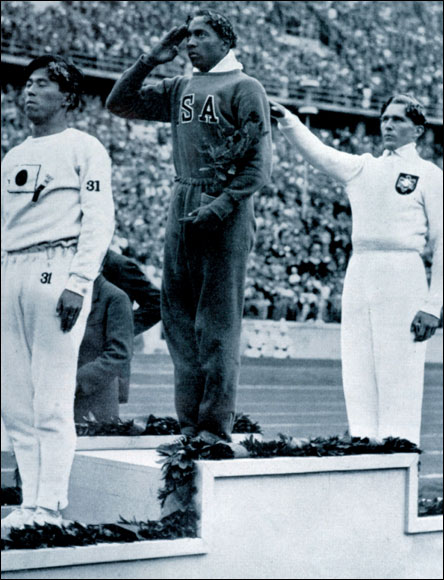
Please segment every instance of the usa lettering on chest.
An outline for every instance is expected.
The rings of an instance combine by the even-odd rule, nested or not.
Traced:
[[[214,95],[209,94],[205,99],[204,103],[200,110],[197,117],[199,122],[213,124],[219,124],[219,118],[216,113],[216,108]],[[181,123],[190,123],[194,120],[195,112],[195,93],[187,94],[182,97],[181,102],[180,119]]]

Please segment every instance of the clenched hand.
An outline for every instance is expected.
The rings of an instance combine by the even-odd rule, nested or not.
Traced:
[[[83,303],[83,297],[75,292],[65,289],[62,293],[58,301],[56,309],[57,314],[61,319],[61,328],[63,332],[69,332],[74,326],[79,316]]]
[[[419,311],[415,316],[412,322],[410,331],[414,334],[414,342],[421,342],[429,339],[435,332],[439,325],[439,319],[435,316],[425,312]]]

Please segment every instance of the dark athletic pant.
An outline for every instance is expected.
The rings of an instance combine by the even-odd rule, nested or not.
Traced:
[[[206,430],[230,440],[235,412],[235,402],[240,366],[240,337],[244,298],[244,288],[248,256],[254,242],[255,224],[252,197],[240,203],[232,213],[215,228],[210,229],[187,223],[181,224],[178,220],[201,205],[209,203],[215,198],[208,194],[209,186],[208,181],[189,178],[182,178],[177,181],[171,202],[166,230],[162,294],[162,319],[167,342],[175,366],[175,405],[182,432],[193,435],[202,430]]]

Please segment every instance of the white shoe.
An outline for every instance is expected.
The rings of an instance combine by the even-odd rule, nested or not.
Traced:
[[[22,529],[27,525],[33,525],[33,518],[35,514],[35,508],[18,507],[20,508],[16,508],[7,516],[1,519],[1,530],[13,528]]]
[[[61,527],[63,523],[63,519],[61,513],[56,510],[50,510],[42,507],[38,507],[35,511],[33,515],[32,522],[33,525],[38,525],[42,526],[47,525],[53,525]]]

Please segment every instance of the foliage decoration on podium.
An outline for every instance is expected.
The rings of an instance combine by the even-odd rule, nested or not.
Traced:
[[[83,421],[76,424],[76,429],[78,437],[87,436],[137,436],[160,435],[180,435],[180,425],[176,418],[170,416],[164,417],[157,417],[151,414],[147,418],[143,418],[132,419],[124,421],[117,417],[110,421],[98,421],[91,412],[89,416],[84,418]],[[233,433],[261,433],[262,429],[257,422],[253,422],[247,414],[240,413],[235,416]]]
[[[198,514],[194,503],[195,491],[196,460],[218,460],[235,458],[240,447],[249,458],[298,457],[318,457],[368,454],[421,453],[420,449],[408,440],[396,438],[387,438],[382,441],[344,436],[321,437],[306,439],[298,439],[280,434],[278,439],[270,441],[259,441],[251,435],[239,444],[234,445],[220,441],[214,444],[210,444],[198,438],[182,437],[172,443],[159,446],[158,451],[161,456],[164,485],[159,491],[159,499],[163,508],[168,501],[175,509],[162,519],[153,521],[130,521],[122,518],[115,524],[83,525],[78,522],[73,522],[60,528],[56,526],[26,526],[24,530],[13,529],[7,538],[2,540],[2,550],[88,545],[106,542],[132,542],[146,540],[196,537],[197,533]],[[435,515],[442,512],[442,497],[434,500],[421,500],[419,506],[419,515]]]

